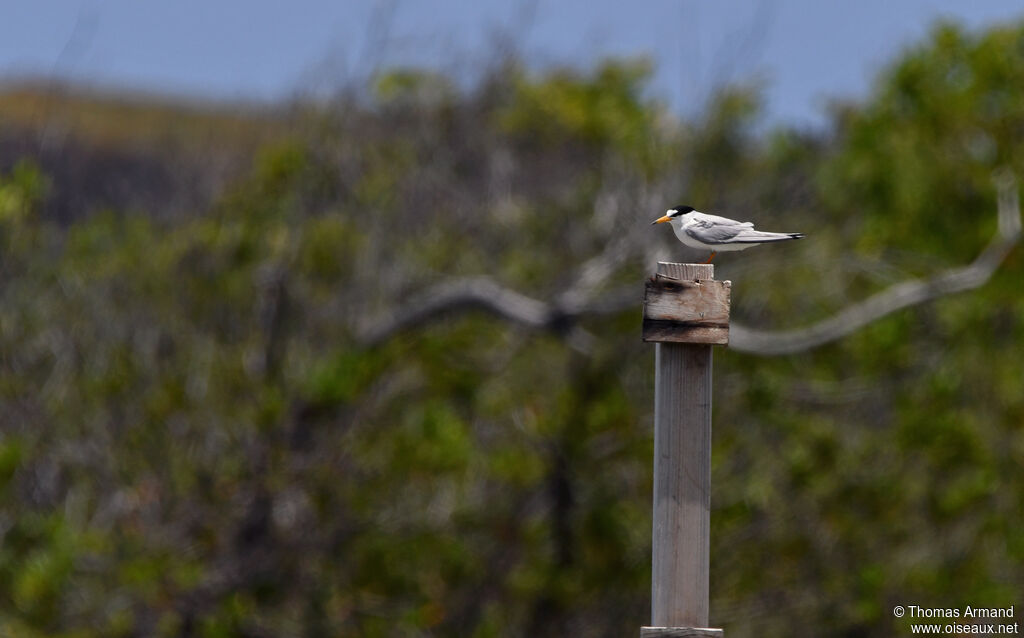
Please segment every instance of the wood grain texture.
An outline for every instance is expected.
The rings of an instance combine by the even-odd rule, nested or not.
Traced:
[[[719,345],[729,345],[729,327],[691,325],[668,321],[659,321],[644,319],[642,326],[642,340],[646,342],[657,342],[684,343]]]
[[[707,627],[709,612],[709,553],[712,345],[680,343],[656,343],[655,411],[655,446],[652,542],[652,627]],[[675,264],[659,263],[659,273],[682,279],[713,279],[713,267],[709,265]]]
[[[729,321],[731,286],[731,282],[712,280],[697,281],[687,280],[671,280],[656,278],[645,283],[644,317],[654,320],[663,320],[711,326],[727,326]]]
[[[713,266],[700,264],[675,264],[660,262],[658,276],[646,283],[643,306],[642,340],[649,342],[664,342],[727,345],[729,338],[729,318],[731,294],[731,282],[709,279],[703,275],[713,275]]]
[[[641,627],[641,638],[723,638],[724,634],[723,630],[719,628],[701,628],[679,627]]]

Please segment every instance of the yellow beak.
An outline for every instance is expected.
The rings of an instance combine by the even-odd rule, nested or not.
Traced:
[[[671,220],[671,216],[665,215],[651,222],[652,225],[660,223],[667,222]]]

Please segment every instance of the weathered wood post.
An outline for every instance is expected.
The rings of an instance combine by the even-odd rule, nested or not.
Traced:
[[[714,265],[660,263],[655,277],[646,284],[644,300],[643,340],[656,342],[652,579],[652,626],[641,628],[641,638],[664,637],[684,638],[722,637],[722,630],[709,628],[709,552],[712,366],[712,344],[727,345],[731,282],[714,280]]]

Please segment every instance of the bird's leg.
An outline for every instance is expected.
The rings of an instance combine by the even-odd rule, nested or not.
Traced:
[[[712,251],[708,259],[704,262],[701,263],[706,264],[710,264],[713,259],[716,256],[717,252],[713,251]]]

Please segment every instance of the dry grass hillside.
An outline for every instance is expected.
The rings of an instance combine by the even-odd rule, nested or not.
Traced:
[[[204,103],[136,93],[101,92],[60,85],[25,83],[0,87],[0,173],[22,159],[32,159],[51,179],[52,189],[46,201],[44,215],[66,222],[105,209],[146,211],[160,217],[194,214],[204,209],[228,183],[251,166],[251,156],[259,147],[288,135],[290,120],[283,110],[221,103]]]

